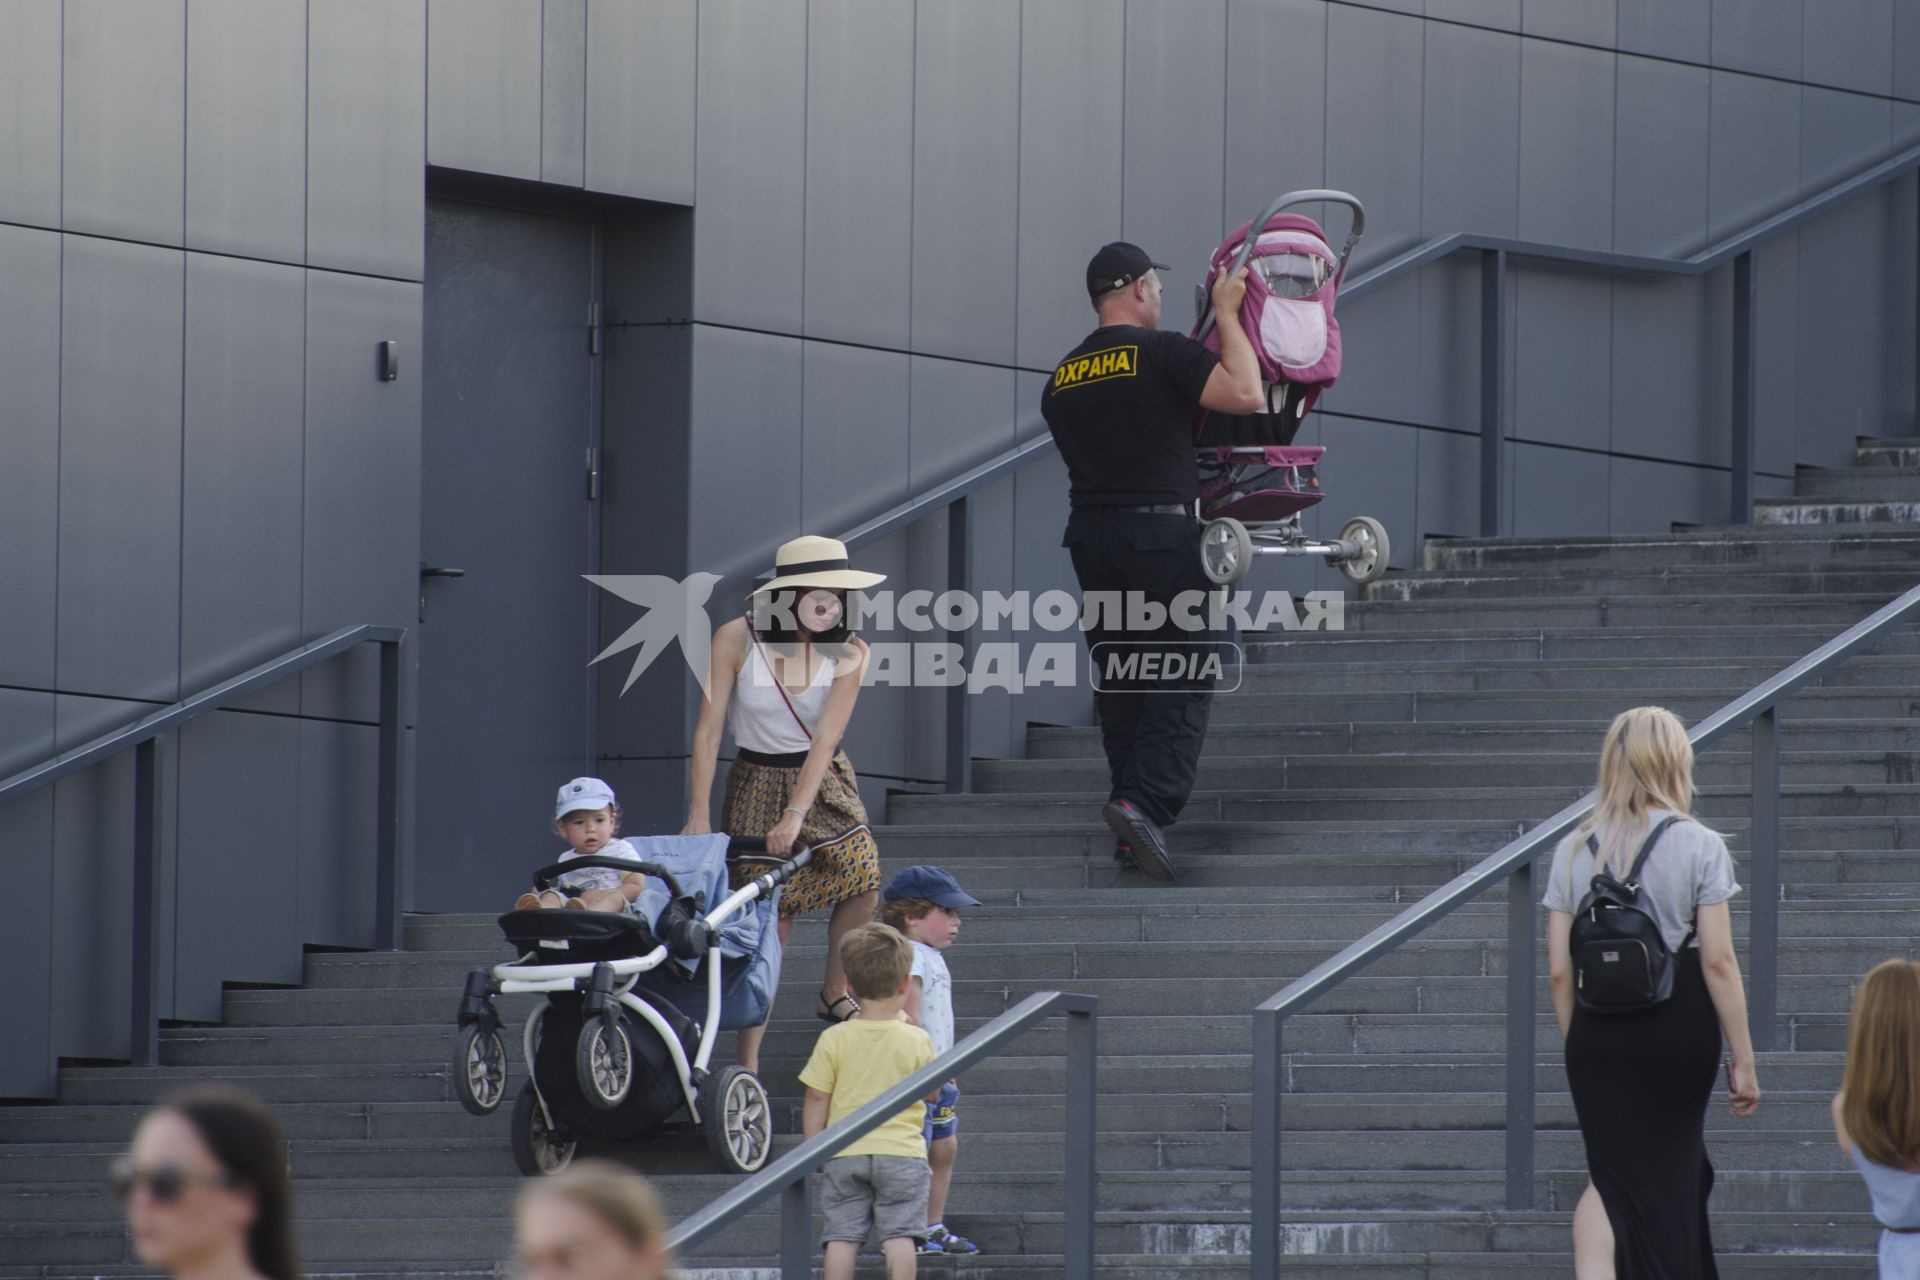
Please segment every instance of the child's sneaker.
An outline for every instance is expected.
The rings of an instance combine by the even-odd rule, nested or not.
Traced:
[[[1137,869],[1137,864],[1131,844],[1124,840],[1116,839],[1113,849],[1113,860],[1119,870]]]
[[[935,1224],[929,1228],[928,1237],[918,1251],[922,1253],[940,1253],[952,1255],[963,1254],[977,1254],[980,1250],[976,1243],[952,1233],[942,1224]]]

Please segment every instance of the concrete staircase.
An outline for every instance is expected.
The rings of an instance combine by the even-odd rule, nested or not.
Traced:
[[[1761,503],[1758,525],[1641,537],[1430,543],[1420,571],[1384,580],[1348,606],[1344,633],[1283,633],[1250,643],[1245,687],[1218,700],[1197,796],[1175,833],[1182,880],[1166,887],[1114,869],[1095,808],[1105,786],[1095,729],[1034,728],[1028,760],[979,763],[973,796],[895,796],[880,841],[889,865],[943,863],[983,900],[951,955],[961,1035],[1036,989],[1085,989],[1101,996],[1099,1244],[1103,1277],[1246,1274],[1250,1007],[1313,964],[1587,789],[1604,725],[1621,708],[1654,700],[1694,720],[1920,580],[1920,440],[1862,442],[1856,469],[1803,474],[1795,497]],[[485,1274],[506,1253],[514,1176],[503,1115],[478,1121],[451,1102],[446,1067],[462,974],[502,955],[491,918],[416,917],[399,955],[314,954],[301,990],[231,990],[221,1026],[168,1028],[162,1068],[68,1067],[57,1105],[0,1108],[0,1280],[134,1273],[101,1173],[146,1101],[188,1079],[223,1077],[256,1089],[277,1104],[293,1140],[304,1255],[314,1275]],[[1538,1212],[1502,1211],[1503,908],[1497,895],[1462,910],[1290,1022],[1283,1106],[1290,1275],[1396,1280],[1566,1274],[1569,1212],[1585,1173],[1544,990],[1541,997]],[[1920,913],[1920,629],[1906,629],[1799,695],[1784,710],[1782,1051],[1764,1057],[1762,1115],[1741,1123],[1714,1105],[1715,1231],[1725,1276],[1869,1277],[1875,1238],[1863,1190],[1830,1141],[1825,1102],[1838,1082],[1851,981],[1882,958],[1914,954]],[[1021,1278],[1058,1274],[1062,1040],[1055,1026],[970,1074],[950,1221],[989,1250],[975,1261],[924,1261],[928,1274]],[[824,923],[797,929],[762,1066],[797,1131],[797,1071],[820,1026],[809,1015],[824,948]],[[1699,814],[1746,857],[1745,733],[1701,756]],[[768,1276],[775,1220],[764,1212],[686,1269],[714,1279]],[[692,1143],[645,1154],[679,1215],[712,1199],[724,1185]]]

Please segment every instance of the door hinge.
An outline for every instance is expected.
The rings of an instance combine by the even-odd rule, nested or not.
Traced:
[[[588,330],[590,356],[599,356],[602,350],[602,331],[601,304],[597,302],[589,303]]]
[[[600,447],[589,447],[586,451],[586,496],[589,501],[597,501],[600,496],[601,486]]]

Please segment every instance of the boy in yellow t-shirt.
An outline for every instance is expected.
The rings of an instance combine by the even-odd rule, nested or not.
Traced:
[[[839,947],[843,968],[860,1006],[859,1014],[824,1031],[799,1079],[806,1088],[802,1130],[808,1140],[840,1121],[936,1057],[928,1033],[901,1018],[913,962],[912,946],[899,932],[876,922],[848,931]],[[826,1280],[852,1280],[859,1248],[873,1228],[878,1227],[889,1280],[912,1280],[916,1265],[916,1240],[924,1235],[930,1172],[923,1133],[924,1107],[916,1101],[826,1162],[821,1198]]]

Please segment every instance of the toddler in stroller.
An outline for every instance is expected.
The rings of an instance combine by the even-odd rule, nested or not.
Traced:
[[[1356,584],[1373,581],[1385,572],[1390,549],[1384,525],[1368,516],[1350,518],[1335,541],[1309,539],[1301,527],[1300,514],[1322,500],[1317,470],[1324,448],[1291,444],[1307,412],[1339,375],[1342,351],[1334,304],[1351,253],[1364,231],[1364,210],[1355,196],[1332,190],[1303,190],[1282,195],[1252,221],[1236,229],[1213,253],[1205,284],[1198,289],[1199,314],[1191,336],[1217,351],[1219,340],[1209,298],[1213,279],[1252,263],[1240,318],[1253,343],[1267,395],[1267,410],[1241,419],[1219,419],[1202,411],[1196,422],[1195,443],[1212,438],[1201,450],[1202,563],[1210,581],[1224,585],[1243,579],[1256,555],[1321,555]],[[1309,217],[1283,211],[1298,205],[1323,202],[1345,205],[1351,213],[1350,233],[1336,258],[1321,227]]]
[[[632,913],[523,909],[500,916],[500,927],[519,958],[468,974],[451,1077],[461,1102],[474,1115],[490,1114],[505,1098],[508,1064],[497,995],[535,992],[547,998],[529,1014],[521,1036],[528,1074],[512,1104],[511,1141],[516,1165],[529,1176],[565,1168],[580,1144],[633,1142],[673,1128],[701,1128],[713,1157],[728,1171],[751,1172],[765,1164],[772,1143],[772,1107],[757,1076],[740,1065],[708,1070],[718,1032],[761,1024],[778,980],[781,950],[774,914],[778,888],[812,856],[803,845],[785,860],[766,854],[764,842],[715,835],[638,837],[630,842],[640,858],[575,857],[533,873],[534,890],[544,893],[561,874],[596,866],[647,877]],[[743,865],[760,873],[736,891],[728,891],[729,867]]]

